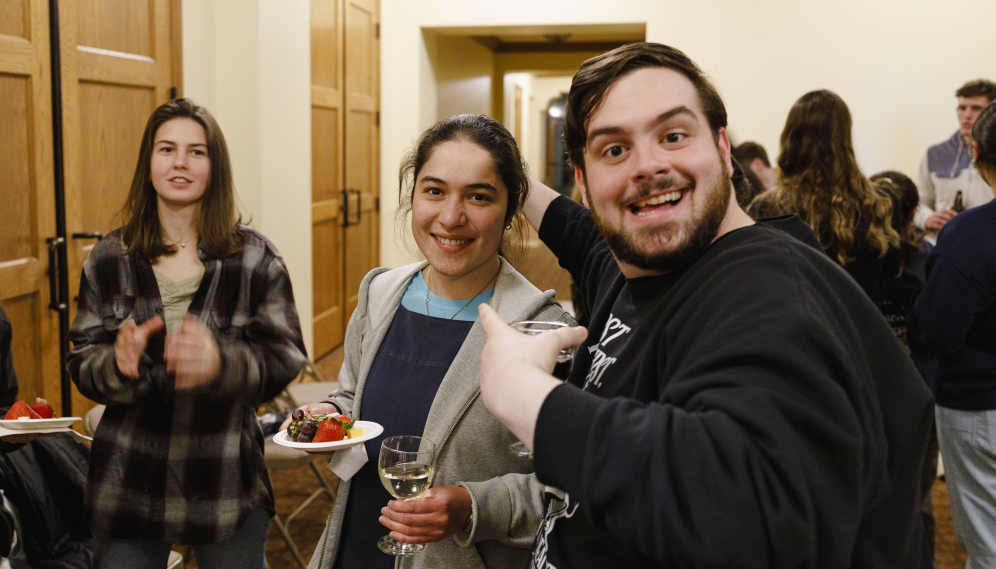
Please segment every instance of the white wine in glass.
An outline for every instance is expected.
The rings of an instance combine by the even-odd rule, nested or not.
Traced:
[[[433,442],[418,436],[391,436],[382,442],[378,465],[378,470],[382,484],[391,495],[400,500],[415,498],[431,486],[434,474],[434,461],[437,448]],[[396,541],[388,535],[378,539],[378,547],[382,552],[396,556],[395,566],[399,567],[401,557],[419,553],[425,548],[425,544],[408,544]]]

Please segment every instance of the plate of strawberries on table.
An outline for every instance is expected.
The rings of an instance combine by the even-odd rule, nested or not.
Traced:
[[[279,431],[273,438],[274,442],[283,446],[313,452],[327,452],[344,449],[360,444],[383,433],[383,427],[375,422],[365,421],[355,421],[344,415],[337,413],[311,415],[298,408],[292,413],[292,421],[287,429]]]
[[[67,428],[76,421],[82,421],[81,417],[56,417],[51,406],[41,401],[30,407],[25,401],[17,401],[10,409],[0,422],[0,426],[10,430],[25,431],[34,431]]]

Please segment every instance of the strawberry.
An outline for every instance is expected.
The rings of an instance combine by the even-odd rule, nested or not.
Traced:
[[[316,443],[338,441],[342,440],[345,436],[345,430],[340,422],[332,419],[326,419],[320,424],[312,442]]]
[[[23,401],[17,401],[10,409],[6,415],[4,420],[16,420],[20,417],[28,417],[32,419],[38,419],[42,418],[38,413],[33,410]]]
[[[348,431],[352,428],[353,424],[353,420],[349,417],[345,415],[340,415],[332,416],[343,425],[344,431]]]
[[[30,407],[30,409],[36,412],[41,418],[48,419],[54,418],[54,410],[49,404],[45,403],[38,403]]]

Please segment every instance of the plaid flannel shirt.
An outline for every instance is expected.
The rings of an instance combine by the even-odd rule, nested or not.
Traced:
[[[210,543],[233,536],[253,509],[262,505],[273,511],[272,490],[263,457],[264,438],[256,420],[256,407],[279,393],[294,378],[307,361],[287,268],[274,246],[260,233],[242,226],[245,251],[224,259],[213,259],[198,251],[206,272],[188,310],[217,335],[222,373],[208,385],[190,390],[173,390],[175,375],[167,373],[164,359],[165,331],[150,337],[138,379],[126,378],[117,369],[114,352],[117,330],[130,318],[139,324],[162,313],[162,301],[151,264],[127,254],[118,229],[99,242],[83,265],[77,314],[69,335],[74,345],[67,359],[72,378],[84,396],[107,406],[94,437],[85,496],[86,519],[94,534],[106,537],[142,539],[182,544]]]

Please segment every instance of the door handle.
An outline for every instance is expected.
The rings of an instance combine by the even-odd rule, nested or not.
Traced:
[[[77,232],[72,234],[73,239],[97,239],[99,242],[103,236],[101,232],[89,232],[91,233],[83,232]]]
[[[341,192],[343,196],[343,205],[342,209],[343,213],[343,220],[342,227],[346,228],[352,226],[360,224],[362,212],[361,209],[361,191],[357,189],[343,189]],[[355,193],[357,197],[357,203],[356,220],[352,223],[349,218],[349,194]]]
[[[65,237],[50,237],[45,240],[48,245],[49,269],[50,299],[49,309],[62,313],[68,310],[68,305],[59,298],[58,275],[58,261],[57,257],[58,249],[65,244]]]

